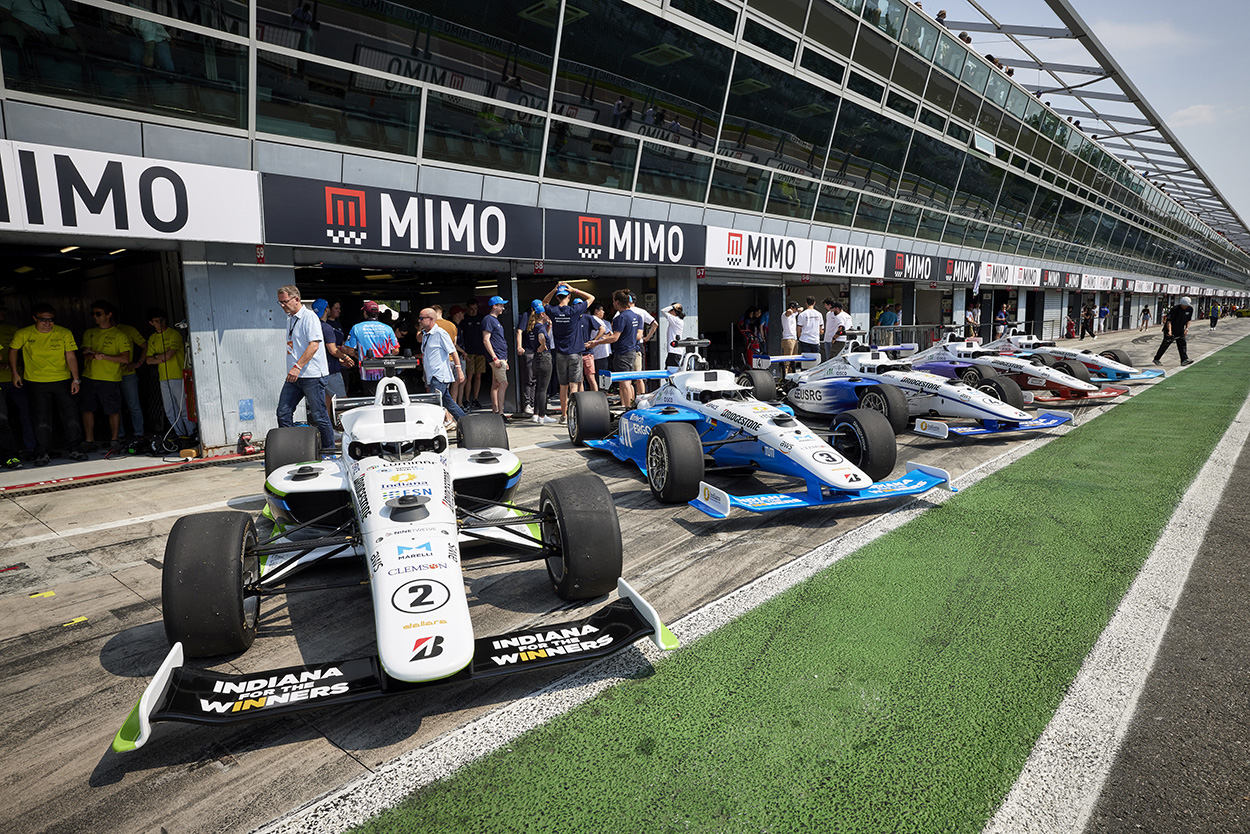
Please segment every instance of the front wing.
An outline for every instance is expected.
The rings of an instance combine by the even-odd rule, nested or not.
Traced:
[[[900,496],[921,494],[944,484],[951,490],[949,472],[940,468],[909,462],[905,477],[893,481],[877,482],[861,490],[835,491],[817,490],[789,493],[768,493],[745,496],[732,495],[705,482],[701,482],[699,495],[688,504],[714,518],[728,518],[732,509],[737,508],[757,513],[804,507],[817,507],[835,505]]]
[[[469,667],[447,678],[418,682],[403,682],[386,675],[377,656],[304,666],[295,666],[247,675],[234,675],[183,667],[183,646],[175,644],[112,742],[113,751],[124,752],[140,748],[150,737],[153,721],[179,721],[202,724],[224,724],[370,700],[464,680],[493,677],[610,655],[633,644],[637,639],[649,636],[663,651],[677,648],[678,642],[651,605],[623,579],[617,579],[620,599],[604,606],[585,619],[476,639],[473,659]]]
[[[918,418],[913,429],[919,434],[944,440],[951,434],[963,437],[975,437],[993,434],[1013,432],[1051,429],[1072,421],[1073,415],[1069,412],[1042,410],[1037,418],[1019,423],[1006,421],[984,420],[979,424],[969,425],[950,425],[941,420]]]
[[[1105,385],[1095,392],[1077,392],[1070,389],[1063,389],[1070,395],[1064,396],[1062,391],[1058,391],[1051,389],[1033,391],[1033,401],[1039,403],[1076,402],[1092,400],[1110,399],[1131,393],[1129,388]]]
[[[1103,369],[1095,371],[1091,369],[1091,375],[1094,380],[1106,380],[1115,382],[1124,381],[1138,381],[1158,378],[1165,375],[1165,371],[1161,369],[1151,369],[1139,370],[1131,374]]]

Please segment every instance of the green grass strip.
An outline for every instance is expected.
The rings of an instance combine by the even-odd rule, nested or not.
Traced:
[[[1246,398],[1250,383],[1250,339],[1228,348],[1033,453],[659,664],[652,675],[620,685],[407,800],[357,830],[384,832],[627,832],[699,831],[978,832],[1009,789],[1038,737],[1153,546],[1179,500]]]

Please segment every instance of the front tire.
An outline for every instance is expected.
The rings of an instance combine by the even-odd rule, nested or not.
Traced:
[[[859,392],[859,408],[875,411],[885,416],[895,436],[907,428],[909,411],[906,396],[900,389],[891,385],[874,385],[866,387]]]
[[[266,477],[280,467],[295,463],[305,463],[320,460],[321,448],[319,431],[313,426],[296,426],[271,429],[266,435],[264,451]]]
[[[459,421],[457,427],[457,443],[460,448],[475,449],[491,448],[510,449],[506,425],[501,414],[479,412],[464,415]]]
[[[1055,370],[1065,373],[1085,383],[1091,383],[1091,376],[1089,370],[1083,363],[1078,360],[1063,360],[1065,361],[1056,362],[1054,366]]]
[[[776,382],[772,374],[765,370],[759,369],[747,369],[740,374],[737,379],[738,384],[749,389],[750,393],[757,399],[766,402],[774,402],[777,398],[777,391]]]
[[[1134,367],[1129,357],[1126,352],[1120,349],[1109,349],[1099,354],[1102,356],[1111,360],[1130,367]]]
[[[607,396],[601,391],[578,391],[569,396],[569,408],[566,420],[568,434],[571,442],[578,446],[583,446],[587,440],[595,440],[605,438],[611,431],[611,416]]]
[[[854,409],[835,416],[831,428],[835,433],[832,444],[836,450],[869,476],[874,482],[883,480],[891,474],[896,464],[897,448],[895,437],[888,421],[878,412],[865,409]]]
[[[988,394],[1017,409],[1023,410],[1024,404],[1023,394],[1017,382],[1007,377],[1002,375],[985,378],[975,386],[978,390]]]
[[[648,484],[654,497],[662,503],[671,504],[688,502],[696,497],[704,474],[704,459],[702,443],[697,431],[692,424],[683,422],[666,422],[653,427],[647,443],[646,456]]]
[[[550,481],[543,486],[540,502],[542,512],[550,519],[543,524],[543,541],[553,550],[544,561],[555,592],[563,600],[586,599],[605,595],[615,589],[622,571],[623,552],[619,522],[611,494],[601,479],[591,474],[579,474]]]
[[[960,380],[966,384],[975,387],[979,381],[994,374],[993,370],[988,372],[984,366],[974,364],[960,371],[959,376]]]
[[[259,561],[255,551],[257,536],[251,516],[244,512],[224,511],[183,517],[176,522],[168,537],[162,574],[162,605],[165,630],[170,644],[181,642],[187,657],[206,657],[242,652],[251,646],[255,638],[259,614],[260,596],[247,590],[259,581]]]

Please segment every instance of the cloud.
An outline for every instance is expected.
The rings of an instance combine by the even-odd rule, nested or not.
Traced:
[[[1244,114],[1247,108],[1243,106],[1234,107],[1206,104],[1195,104],[1183,108],[1174,112],[1165,118],[1165,122],[1171,127],[1202,126],[1218,124],[1228,124],[1237,117]]]
[[[1201,46],[1205,40],[1194,33],[1179,29],[1171,21],[1135,22],[1101,20],[1091,24],[1091,29],[1113,56],[1117,56],[1140,52],[1155,52],[1165,48],[1168,55],[1191,51]]]

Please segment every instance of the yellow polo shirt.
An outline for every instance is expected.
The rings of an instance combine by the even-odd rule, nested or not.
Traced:
[[[83,348],[112,356],[123,354],[129,357],[133,348],[133,344],[130,337],[117,326],[108,329],[92,328],[84,332],[82,343]],[[97,381],[120,382],[122,375],[122,367],[119,363],[102,359],[87,359],[83,377]]]
[[[54,325],[49,333],[40,333],[34,324],[17,331],[9,347],[20,349],[23,363],[22,375],[25,380],[40,383],[63,381],[72,378],[65,358],[67,352],[77,350],[78,346],[71,332],[66,328]]]

